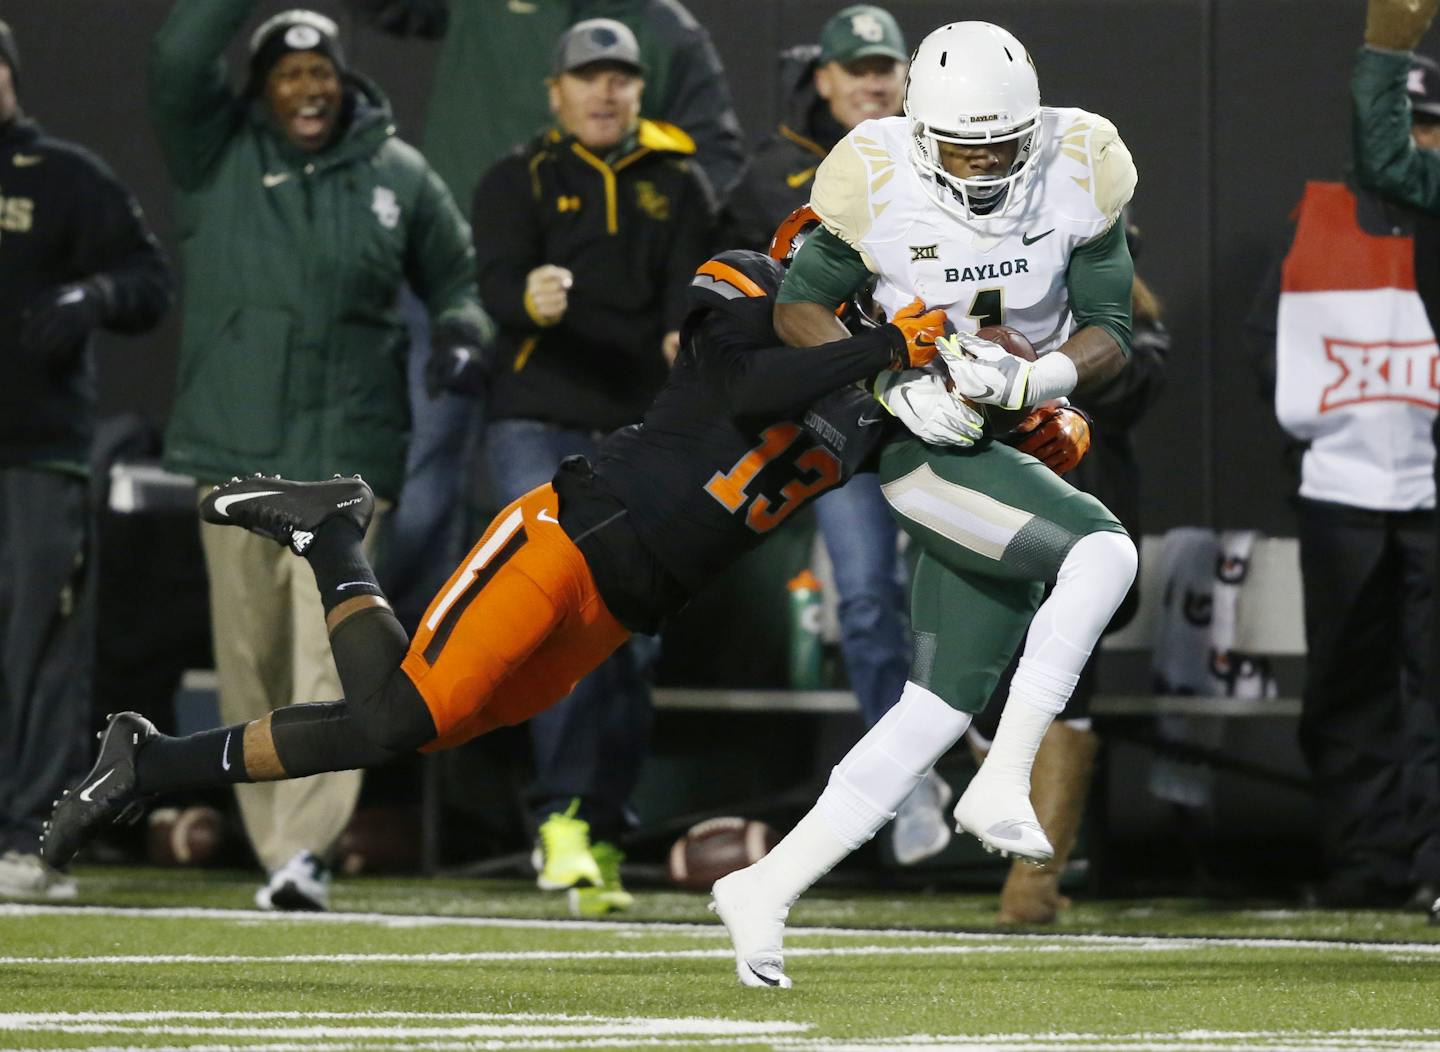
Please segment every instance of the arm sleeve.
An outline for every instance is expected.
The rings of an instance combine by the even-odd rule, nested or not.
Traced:
[[[659,279],[662,284],[661,303],[664,332],[679,331],[688,310],[687,290],[696,269],[709,257],[715,210],[715,204],[705,173],[691,165],[678,206],[666,256],[664,272]]]
[[[359,21],[383,33],[399,37],[416,37],[424,39],[438,39],[444,36],[449,24],[449,8],[447,0],[346,0],[346,5]]]
[[[789,267],[778,295],[777,303],[814,302],[833,309],[845,301],[870,278],[871,274],[860,253],[825,227],[820,227],[808,236]]]
[[[855,381],[867,380],[888,367],[897,346],[903,349],[904,338],[897,328],[887,325],[844,340],[806,348],[779,346],[755,349],[752,341],[734,332],[722,315],[713,315],[705,320],[690,344],[703,380],[721,394],[731,416],[783,414],[810,404],[818,398]]]
[[[202,183],[244,117],[244,102],[229,89],[223,55],[227,45],[253,9],[255,0],[178,0],[152,43],[149,70],[149,109],[161,150],[172,178],[183,189],[193,189]]]
[[[708,33],[702,26],[696,25],[678,44],[671,58],[666,98],[662,101],[658,116],[681,127],[696,143],[697,160],[717,193],[723,194],[736,179],[744,159],[743,137],[724,69]]]
[[[1102,328],[1113,337],[1128,356],[1130,352],[1132,323],[1131,292],[1134,274],[1133,264],[1121,224],[1116,222],[1102,235],[1073,250],[1067,265],[1066,280],[1071,309],[1078,329],[1090,326]]]
[[[445,185],[435,173],[427,168],[417,201],[416,214],[407,239],[405,267],[407,280],[424,302],[435,330],[478,345],[490,344],[495,338],[494,324],[481,307],[476,293],[475,256],[468,226]]]
[[[541,236],[525,163],[519,156],[512,155],[500,161],[485,174],[475,192],[472,213],[478,284],[481,299],[494,318],[508,329],[529,333],[540,332],[540,326],[531,318],[524,305],[526,277],[531,270],[545,262],[538,254]]]
[[[147,226],[138,202],[103,164],[95,160],[90,187],[80,197],[75,217],[74,272],[95,281],[101,287],[105,308],[102,324],[111,331],[134,334],[150,330],[159,322],[170,305],[174,289],[173,275],[155,238]]]
[[[1440,154],[1416,148],[1411,138],[1411,112],[1405,84],[1411,55],[1365,47],[1358,54],[1351,81],[1353,126],[1352,133],[1356,178],[1361,187],[1410,206],[1432,212],[1440,212]]]

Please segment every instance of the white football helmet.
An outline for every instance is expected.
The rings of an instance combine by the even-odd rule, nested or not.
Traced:
[[[1025,195],[1039,150],[1041,107],[1037,76],[1032,59],[1022,44],[1009,31],[988,22],[969,21],[948,24],[933,31],[920,44],[911,59],[903,104],[911,132],[911,159],[930,195],[941,208],[963,220],[1016,212]],[[950,175],[941,162],[940,141],[969,146],[1018,140],[1017,156],[1007,173],[964,179]]]

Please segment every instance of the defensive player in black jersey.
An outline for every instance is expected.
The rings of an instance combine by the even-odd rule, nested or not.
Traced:
[[[516,724],[555,702],[635,631],[652,631],[710,578],[820,493],[847,479],[879,445],[889,416],[865,390],[846,385],[929,363],[944,328],[943,313],[926,311],[918,301],[881,327],[813,349],[780,346],[769,321],[783,268],[764,254],[728,251],[701,266],[691,285],[692,303],[673,376],[641,423],[607,439],[594,466],[573,457],[554,478],[501,511],[429,607],[412,641],[394,617],[359,546],[374,505],[369,487],[357,477],[307,483],[258,476],[218,486],[201,505],[203,518],[267,535],[307,559],[319,585],[345,701],[288,706],[252,722],[177,738],[160,735],[143,715],[127,711],[109,719],[94,767],[55,807],[42,846],[47,862],[64,866],[99,827],[137,811],[144,796],[229,783],[286,779],[379,764],[408,752],[448,748],[499,726]],[[953,420],[953,441],[964,444],[979,435],[979,417],[952,398],[936,401],[935,420]],[[935,377],[914,375],[915,394],[933,390]]]

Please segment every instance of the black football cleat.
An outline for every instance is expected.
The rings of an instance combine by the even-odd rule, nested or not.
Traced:
[[[296,554],[303,555],[321,524],[334,517],[349,518],[364,534],[374,512],[374,494],[360,476],[347,477],[337,476],[325,481],[298,482],[258,474],[244,479],[234,479],[217,487],[201,502],[200,513],[203,520],[213,524],[238,526],[287,546]]]
[[[41,836],[41,857],[54,868],[64,867],[101,827],[118,822],[132,822],[140,816],[143,804],[136,785],[135,758],[144,743],[159,733],[149,720],[135,712],[123,712],[110,717],[106,728],[100,735],[100,748],[95,764],[81,781],[58,800]]]

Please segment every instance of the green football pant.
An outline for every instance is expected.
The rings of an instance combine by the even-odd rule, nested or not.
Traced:
[[[984,708],[1012,655],[1020,645],[1047,583],[1054,580],[1068,552],[1082,537],[1098,531],[1125,532],[1115,517],[1094,497],[1074,489],[1035,458],[992,440],[967,449],[932,447],[908,437],[891,442],[881,453],[881,485],[894,516],[921,550],[912,587],[912,626],[915,648],[910,679],[963,712],[977,713]]]

